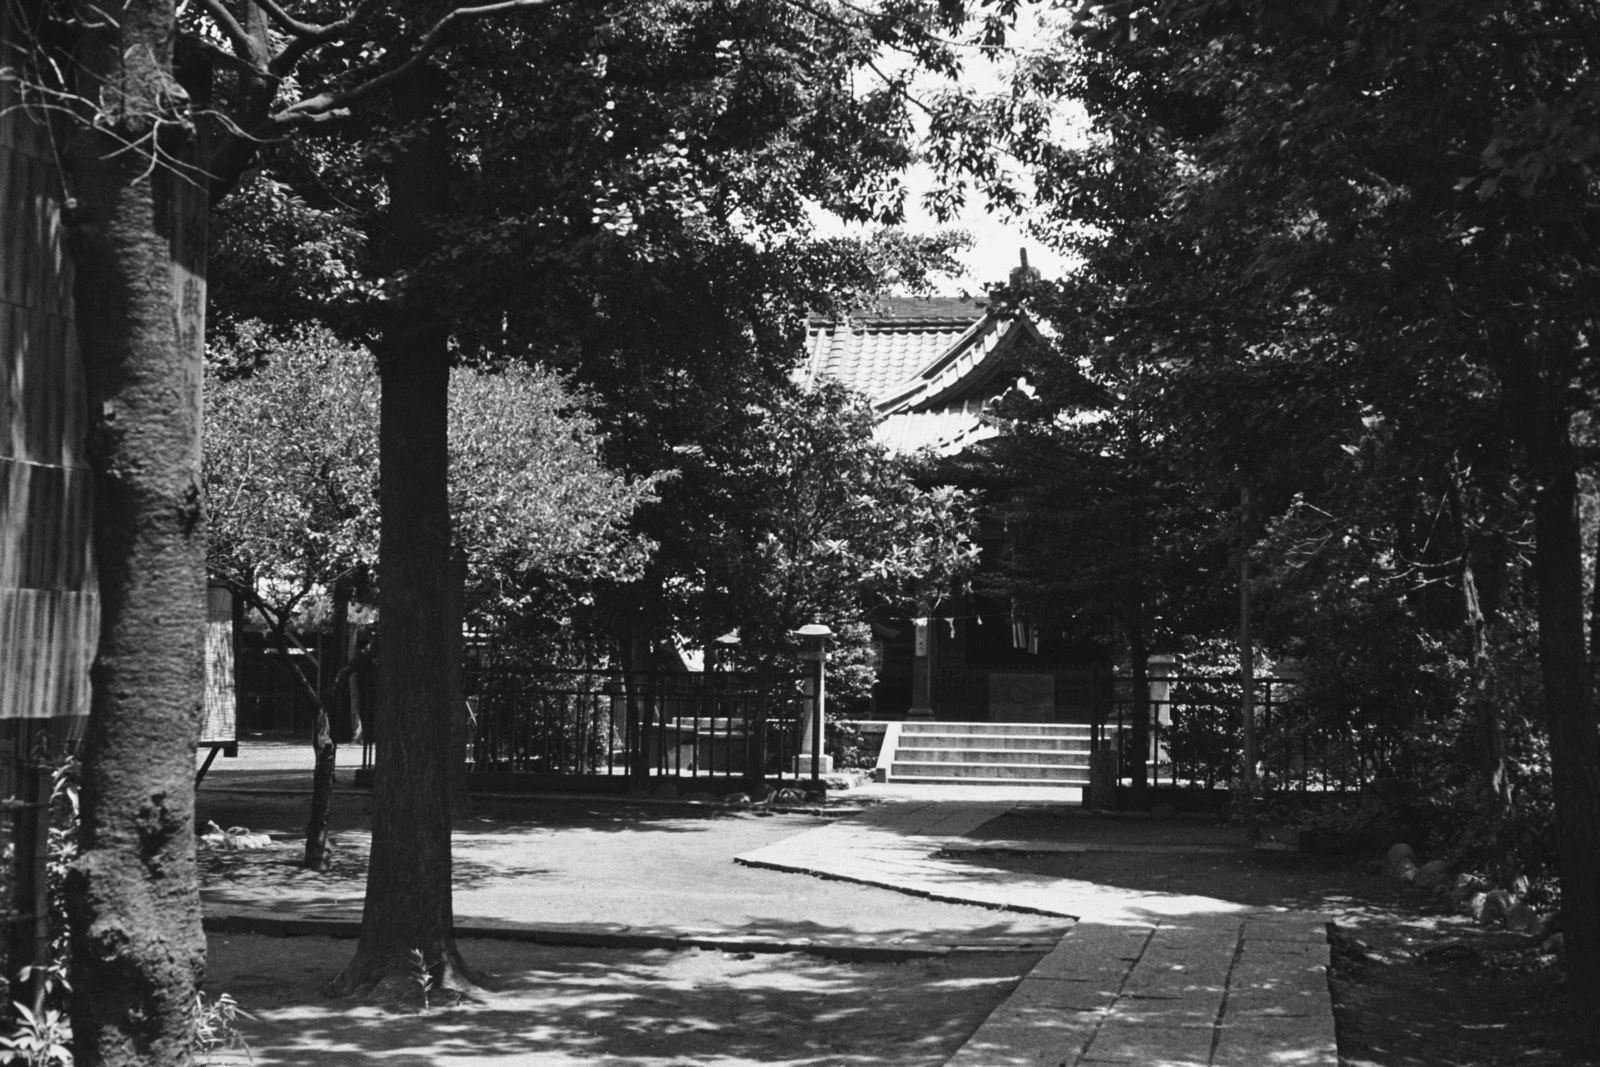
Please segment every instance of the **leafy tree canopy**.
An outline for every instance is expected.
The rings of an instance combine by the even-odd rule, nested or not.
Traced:
[[[211,508],[209,567],[276,614],[288,617],[346,573],[371,571],[377,554],[377,379],[370,355],[314,325],[280,335],[246,322],[231,339],[215,346],[208,379],[205,468]],[[497,373],[458,373],[451,385],[451,507],[481,610],[527,609],[516,589],[522,574],[571,579],[618,578],[636,572],[646,548],[624,529],[630,513],[653,495],[651,481],[629,481],[605,468],[599,457],[602,441],[576,395],[553,373],[514,364]]]

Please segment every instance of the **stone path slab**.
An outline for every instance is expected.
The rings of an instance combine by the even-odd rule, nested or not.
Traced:
[[[974,1034],[946,1067],[1091,1067],[1124,1063],[1149,1067],[1253,1067],[1260,1064],[1337,1067],[1338,1058],[1327,978],[1327,919],[1310,913],[1257,909],[1205,897],[1124,890],[1071,879],[1052,879],[974,866],[963,836],[1010,809],[1007,802],[942,803],[913,800],[883,806],[740,855],[738,863],[875,885],[934,899],[1076,918],[1078,922]],[[939,855],[947,849],[968,854],[962,862]]]
[[[1054,879],[954,862],[937,854],[945,850],[960,851],[973,843],[961,836],[1010,810],[1011,802],[906,802],[882,804],[857,815],[736,856],[741,865],[796,872],[889,888],[930,899],[1117,924],[1148,924],[1165,917],[1203,913],[1232,914],[1251,910],[1244,906],[1201,896],[1126,890],[1073,879]]]

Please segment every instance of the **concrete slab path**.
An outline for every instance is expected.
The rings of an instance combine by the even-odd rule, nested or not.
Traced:
[[[1075,918],[1078,922],[949,1062],[946,1067],[1072,1067],[1122,1063],[1156,1067],[1251,1067],[1261,1064],[1337,1067],[1338,1057],[1326,974],[1329,957],[1325,917],[1311,913],[1257,909],[1205,897],[1124,890],[1070,879],[1048,879],[973,866],[967,834],[1009,810],[1014,802],[971,800],[951,802],[911,799],[870,809],[860,815],[737,856],[741,864],[880,886],[936,900]],[[947,851],[968,853],[959,861]]]

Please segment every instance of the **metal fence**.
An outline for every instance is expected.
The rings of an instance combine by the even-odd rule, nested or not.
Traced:
[[[732,673],[658,673],[627,675],[621,671],[473,666],[466,670],[465,690],[469,714],[467,759],[472,770],[540,773],[699,777],[793,777],[799,746],[801,681],[788,675],[765,680]]]
[[[531,666],[488,662],[471,654],[462,679],[468,720],[464,757],[469,771],[551,775],[771,779],[812,777],[811,760],[799,760],[808,680],[798,675],[757,676],[730,672],[658,672],[630,674],[619,670]],[[370,730],[363,765],[373,765],[375,733]]]
[[[1243,772],[1242,685],[1239,678],[1177,674],[1152,678],[1152,695],[1148,710],[1151,726],[1148,750],[1140,755],[1131,747],[1134,704],[1131,677],[1116,678],[1110,716],[1104,725],[1106,741],[1122,752],[1122,776],[1130,776],[1135,760],[1143,756],[1153,783],[1208,787],[1226,786]],[[1280,789],[1319,790],[1353,790],[1376,778],[1403,772],[1404,747],[1400,736],[1365,725],[1316,718],[1300,703],[1293,680],[1273,677],[1254,678],[1257,765],[1260,774]]]

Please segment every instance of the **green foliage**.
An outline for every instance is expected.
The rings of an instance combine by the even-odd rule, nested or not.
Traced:
[[[409,953],[409,976],[412,982],[417,988],[422,1012],[429,1010],[429,995],[436,986],[435,978],[422,951],[414,948]]]
[[[1592,86],[1594,10],[1557,3],[1244,4],[1135,2],[1086,9],[1053,51],[1060,70],[1040,84],[1066,89],[1086,107],[1087,135],[1066,143],[1037,128],[1021,135],[1048,218],[1040,227],[1085,264],[1077,277],[1008,294],[1057,324],[1059,356],[1039,374],[1035,439],[1075,458],[1055,503],[1113,530],[1094,472],[1115,449],[1069,450],[1101,431],[1057,416],[1079,410],[1139,412],[1156,460],[1110,498],[1126,512],[1148,495],[1195,501],[1200,529],[1225,530],[1223,503],[1242,484],[1252,489],[1256,518],[1246,529],[1260,633],[1274,653],[1300,661],[1301,738],[1342,734],[1398,749],[1403,770],[1450,804],[1421,805],[1477,863],[1548,864],[1548,764],[1532,671],[1529,546],[1546,606],[1576,601],[1579,561],[1528,520],[1530,509],[1578,465],[1583,421],[1595,400],[1592,293],[1600,263],[1586,234],[1595,223],[1599,114]],[[1572,610],[1558,634],[1545,616],[1544,669],[1569,689],[1548,707],[1551,730],[1572,721],[1567,759],[1588,760],[1589,714],[1570,687],[1584,672]],[[1158,560],[1072,562],[1065,572],[1093,589],[1166,574]],[[1195,572],[1228,573],[1205,556],[1205,536],[1161,538]],[[1591,813],[1573,804],[1562,844],[1576,856]],[[1111,395],[1085,405],[1091,385]]]
[[[208,504],[208,569],[212,575],[292,615],[305,598],[343,574],[369,569],[375,564],[377,533],[377,388],[369,357],[318,327],[302,327],[280,338],[261,323],[245,322],[232,338],[214,343],[208,365],[204,458]]]
[[[206,473],[211,510],[209,567],[279,617],[292,616],[341,577],[376,566],[378,381],[367,352],[313,326],[278,336],[258,323],[242,323],[232,338],[215,346],[208,381]],[[597,456],[602,443],[576,397],[553,374],[513,364],[498,373],[458,371],[452,386],[451,508],[456,518],[455,535],[468,560],[474,611],[503,614],[531,610],[530,593],[540,575],[574,581],[636,574],[645,546],[624,531],[626,516],[653,491],[650,479],[627,481],[605,469]]]
[[[80,765],[75,755],[53,758],[41,750],[39,759],[51,758],[50,813],[45,871],[51,936],[46,960],[21,968],[13,981],[6,975],[5,993],[35,992],[32,1005],[11,999],[8,1012],[0,1012],[0,1063],[44,1067],[73,1067],[72,1026],[69,1010],[68,937],[64,893],[68,869],[77,856],[80,831],[78,788]],[[250,1017],[227,992],[212,1000],[197,991],[192,1049],[205,1063],[216,1049],[248,1049],[236,1023]]]
[[[24,1004],[16,1003],[11,1005],[16,1017],[11,1033],[0,1037],[0,1053],[5,1053],[7,1064],[23,1064],[29,1067],[72,1067],[74,1060],[71,1050],[72,1031],[70,1021],[64,1013],[54,1008],[43,1008],[36,1012]]]
[[[688,460],[679,480],[663,492],[664,503],[677,505],[676,517],[687,520],[682,535],[697,547],[696,600],[682,609],[698,630],[740,628],[741,654],[758,662],[793,651],[791,630],[819,618],[834,626],[880,607],[905,608],[921,597],[940,595],[963,578],[976,558],[971,508],[965,493],[945,487],[922,489],[917,483],[917,461],[894,456],[873,439],[873,416],[865,404],[834,384],[809,389],[789,388],[750,410],[751,432],[716,441]],[[865,627],[842,632],[848,642],[861,646],[869,639]]]
[[[236,1025],[242,1019],[254,1019],[252,1015],[240,1007],[231,995],[225,992],[210,1000],[202,992],[197,991],[196,997],[193,1050],[209,1063],[211,1054],[219,1050],[239,1050],[249,1056],[249,1046]]]
[[[866,733],[856,720],[835,720],[830,715],[825,742],[825,752],[831,757],[835,770],[870,770],[876,766],[881,733]]]

